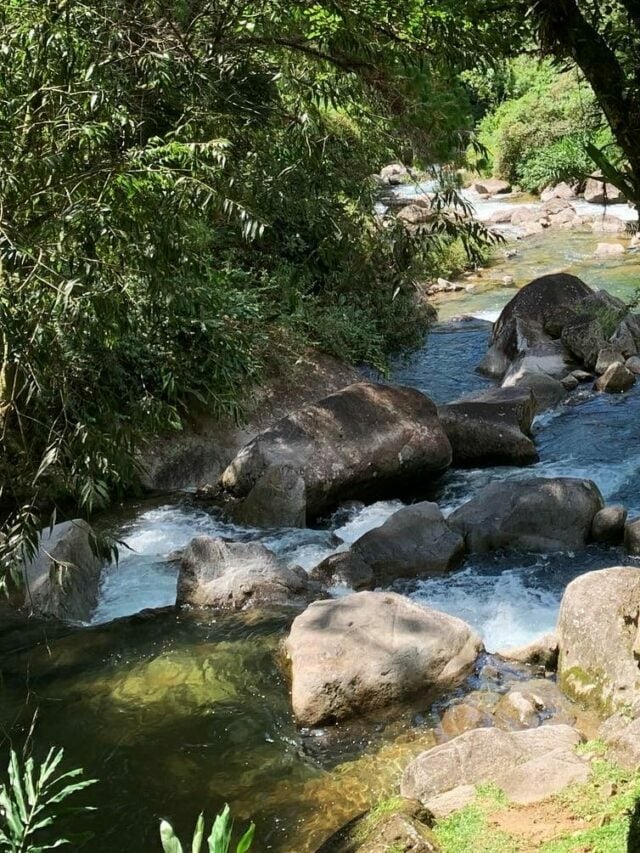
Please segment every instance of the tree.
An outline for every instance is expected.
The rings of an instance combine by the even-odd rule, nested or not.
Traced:
[[[0,566],[19,572],[22,558],[36,550],[39,529],[60,511],[90,513],[136,481],[136,452],[147,437],[179,425],[195,399],[214,412],[236,413],[244,387],[278,348],[289,351],[311,343],[330,348],[340,342],[342,357],[382,363],[387,351],[423,327],[410,299],[418,261],[438,249],[438,241],[460,234],[471,250],[480,233],[443,205],[428,242],[410,240],[400,227],[381,227],[373,212],[372,172],[408,147],[426,162],[452,160],[466,144],[470,124],[456,74],[496,39],[475,0],[351,0],[132,0],[8,0],[0,7]]]
[[[561,62],[570,61],[578,66],[590,84],[610,126],[615,139],[627,161],[623,167],[615,167],[605,151],[590,145],[589,152],[608,180],[615,185],[640,209],[640,149],[638,145],[640,130],[640,3],[636,0],[613,0],[604,4],[597,0],[526,0],[525,4],[532,17],[540,44],[543,50]]]

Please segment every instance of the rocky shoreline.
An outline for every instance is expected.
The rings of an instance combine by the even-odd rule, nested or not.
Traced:
[[[286,607],[297,610],[282,648],[284,673],[290,678],[293,714],[299,726],[309,728],[365,719],[374,712],[393,718],[418,698],[426,705],[457,693],[443,708],[438,743],[407,765],[398,791],[405,800],[421,803],[423,820],[399,807],[386,830],[403,843],[416,836],[415,852],[438,849],[426,825],[472,802],[478,784],[495,784],[514,803],[534,803],[589,777],[589,761],[574,750],[585,736],[577,708],[586,707],[601,721],[599,735],[615,758],[634,770],[640,769],[636,739],[640,709],[639,651],[640,571],[631,566],[586,573],[567,586],[555,635],[497,657],[498,669],[486,659],[481,638],[467,623],[388,590],[395,581],[445,574],[459,567],[470,554],[579,551],[592,541],[624,546],[630,555],[640,555],[640,520],[629,520],[624,506],[607,506],[595,482],[571,478],[536,478],[492,483],[446,517],[435,503],[420,499],[448,466],[507,464],[520,467],[537,459],[531,427],[535,414],[557,404],[582,382],[591,382],[596,392],[625,393],[635,382],[640,344],[640,318],[604,291],[594,291],[572,275],[538,278],[516,294],[494,325],[488,349],[478,369],[495,379],[495,388],[439,407],[418,390],[359,381],[292,411],[250,439],[229,462],[213,491],[232,516],[254,526],[302,526],[346,501],[371,501],[386,495],[416,500],[308,573],[283,561],[262,544],[196,537],[180,557],[177,607],[238,611]],[[74,522],[55,533],[31,568],[29,610],[43,617],[86,619],[97,594],[99,571],[87,571],[79,585],[73,567],[87,568],[89,529]],[[497,678],[501,688],[478,693],[469,687],[482,671],[486,680]],[[377,851],[376,846],[339,846],[333,850]],[[516,669],[505,685],[503,667]]]

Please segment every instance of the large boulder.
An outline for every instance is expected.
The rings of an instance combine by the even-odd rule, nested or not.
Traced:
[[[549,725],[523,731],[509,732],[494,728],[481,728],[469,731],[446,743],[437,746],[421,754],[405,770],[401,784],[402,796],[420,801],[439,818],[474,799],[476,785],[492,783],[502,789],[511,802],[526,804],[536,802],[560,791],[572,783],[586,781],[589,775],[589,763],[574,752],[582,737],[569,725]]]
[[[560,199],[567,200],[577,198],[577,187],[570,185],[565,182],[562,182],[554,186],[550,185],[541,192],[540,197],[542,202],[545,203],[549,202],[555,199]]]
[[[604,181],[603,176],[601,172],[597,172],[587,180],[584,192],[584,200],[592,204],[616,204],[625,203],[626,199],[621,191],[613,185]]]
[[[449,466],[452,456],[451,446],[437,415],[437,409],[430,399],[415,389],[371,383],[357,383],[287,416],[246,445],[225,471],[222,480],[223,487],[236,497],[248,495],[267,469],[275,465],[285,465],[299,474],[305,482],[308,518],[312,519],[342,501],[352,499],[374,500],[411,487],[420,489]]]
[[[640,611],[640,569],[629,567],[618,567],[588,573],[577,578],[568,585],[562,600],[557,630],[559,646],[559,678],[562,688],[569,696],[593,707],[604,715],[635,706],[640,712],[640,638],[638,626]]]
[[[289,568],[261,543],[228,542],[219,538],[202,536],[193,539],[182,555],[177,588],[177,604],[237,611],[263,606],[280,605],[304,606],[320,595],[319,586],[309,581],[304,570]]]
[[[530,434],[532,424],[536,411],[535,397],[531,389],[515,387],[482,391],[440,407],[439,416],[452,447],[454,465],[467,466],[506,464],[515,465],[524,465],[537,461],[538,455]]]
[[[90,526],[80,518],[42,530],[37,555],[24,566],[24,585],[17,602],[36,615],[72,621],[87,621],[97,603],[103,562],[94,552],[92,545],[93,532]]]
[[[467,624],[454,617],[419,605],[400,595],[384,592],[359,592],[334,600],[316,602],[294,620],[285,648],[291,665],[293,711],[298,723],[305,726],[314,726],[338,721],[377,710],[419,697],[430,700],[439,693],[459,685],[470,674],[482,646],[480,638]]]
[[[464,537],[467,549],[470,553],[482,553],[500,549],[511,549],[535,552],[565,551],[584,547],[590,537],[593,520],[597,512],[603,508],[604,502],[598,487],[592,481],[569,478],[532,478],[521,480],[510,480],[491,483],[483,489],[471,500],[452,513],[447,520],[450,527]]]
[[[551,337],[544,328],[551,320],[556,327],[558,318],[576,311],[592,290],[576,276],[560,273],[545,276],[536,279],[521,289],[505,307],[494,325],[487,353],[478,367],[479,371],[496,378],[502,378],[513,363],[534,346],[542,348],[550,343]],[[555,328],[555,338],[560,331]]]
[[[461,536],[449,528],[437,504],[427,501],[399,509],[379,527],[367,532],[352,545],[351,552],[370,566],[378,584],[387,584],[398,578],[411,578],[443,574],[457,567],[464,557],[464,542]]]
[[[353,819],[330,837],[314,853],[437,853],[440,849],[430,828],[433,824],[433,816],[419,803],[395,797],[377,805],[371,810]]]
[[[478,193],[482,195],[494,195],[510,193],[512,189],[510,184],[504,180],[496,179],[485,179],[477,181],[473,186],[473,189]]]

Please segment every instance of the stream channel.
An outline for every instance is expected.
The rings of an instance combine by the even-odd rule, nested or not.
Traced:
[[[106,570],[93,625],[7,655],[0,670],[0,724],[19,744],[37,706],[36,747],[64,745],[68,766],[81,766],[100,782],[83,796],[99,808],[82,823],[94,832],[94,839],[73,849],[127,853],[159,850],[158,817],[168,817],[185,838],[202,808],[210,818],[227,801],[240,825],[250,818],[257,823],[256,852],[312,853],[330,833],[379,799],[396,791],[399,774],[410,758],[434,743],[437,708],[413,708],[391,722],[376,719],[331,730],[298,731],[293,721],[278,649],[289,619],[280,615],[211,616],[173,610],[178,566],[165,558],[200,534],[222,535],[241,540],[258,539],[291,562],[309,568],[385,520],[401,503],[384,501],[362,509],[339,510],[318,529],[259,531],[229,525],[185,493],[173,497],[125,506],[101,522],[127,544],[118,565]],[[619,237],[559,229],[515,243],[518,254],[507,259],[501,246],[492,265],[464,282],[474,288],[439,300],[440,319],[422,349],[394,363],[392,381],[416,387],[441,404],[490,384],[473,370],[486,349],[490,323],[519,286],[542,274],[563,269],[628,300],[640,284],[640,253],[595,260],[595,244]],[[540,462],[528,468],[451,470],[435,485],[432,497],[447,513],[492,479],[540,476],[576,476],[594,479],[608,502],[624,502],[632,515],[640,513],[639,386],[622,396],[597,395],[583,386],[555,410],[536,419],[535,430]],[[569,581],[587,570],[630,562],[619,551],[595,546],[581,552],[550,555],[515,555],[474,558],[448,577],[400,583],[395,587],[417,600],[465,619],[482,634],[488,652],[521,644],[554,627],[562,592]],[[478,218],[490,216],[496,201],[478,205]],[[124,619],[146,608],[167,609]],[[501,286],[504,276],[513,276],[515,286]]]

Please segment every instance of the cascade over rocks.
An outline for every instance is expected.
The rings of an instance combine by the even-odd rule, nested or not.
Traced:
[[[640,613],[640,569],[631,567],[618,567],[588,573],[577,578],[568,585],[562,600],[557,629],[559,648],[559,680],[562,688],[570,697],[587,704],[604,714],[635,707],[640,713],[640,670],[638,666],[640,651],[639,617]]]
[[[537,345],[541,351],[551,342],[551,335],[544,330],[547,321],[557,322],[557,317],[576,311],[587,296],[592,293],[591,289],[575,276],[560,273],[544,276],[533,281],[520,290],[505,307],[494,325],[487,352],[478,368],[480,372],[499,379],[503,378],[508,369],[525,352]]]
[[[235,498],[248,495],[266,470],[275,465],[288,466],[301,476],[306,487],[307,518],[312,519],[342,501],[353,499],[374,500],[411,487],[422,487],[450,466],[452,455],[451,446],[437,415],[437,408],[428,397],[411,388],[370,383],[357,383],[288,415],[260,434],[241,450],[223,474],[222,484]]]
[[[474,800],[476,784],[493,783],[503,790],[510,801],[523,804],[536,802],[562,790],[570,784],[586,781],[589,775],[589,764],[574,752],[582,737],[569,725],[549,725],[517,732],[508,732],[495,728],[482,728],[469,731],[450,741],[424,752],[406,767],[401,784],[401,792],[404,797],[419,800],[438,817],[442,817]]]
[[[305,726],[317,726],[364,714],[422,696],[432,698],[440,692],[457,686],[469,675],[482,648],[481,639],[467,624],[456,618],[417,604],[398,594],[385,592],[360,592],[336,599],[316,602],[294,620],[284,648],[291,664],[293,710],[298,724]]]
[[[489,484],[473,498],[450,515],[447,520],[450,527],[461,534],[470,553],[482,553],[500,549],[509,549],[536,552],[564,551],[584,547],[590,538],[593,520],[597,512],[603,508],[604,502],[598,487],[592,481],[569,478],[532,478],[518,481],[502,481]]]
[[[453,455],[453,464],[458,466],[507,464],[524,465],[537,461],[538,455],[530,434],[532,424],[536,411],[536,403],[533,391],[527,388],[514,387],[485,390],[462,398],[439,408],[439,416],[452,447]]]
[[[36,615],[72,621],[87,621],[97,604],[102,566],[102,562],[93,552],[91,545],[92,529],[82,518],[54,525],[53,531],[47,528],[41,531],[38,552],[34,559],[24,565],[26,588],[21,589],[17,603]]]
[[[237,611],[257,607],[275,605],[289,605],[301,607],[321,596],[320,586],[309,581],[304,570],[288,567],[261,543],[228,542],[219,538],[203,536],[193,539],[183,554],[178,578],[177,595],[177,606],[187,605]]]
[[[445,573],[457,567],[462,561],[465,551],[463,538],[449,528],[438,506],[434,503],[424,502],[399,509],[379,527],[367,532],[352,545],[351,553],[371,567],[377,584],[387,584],[398,578],[426,577]]]

